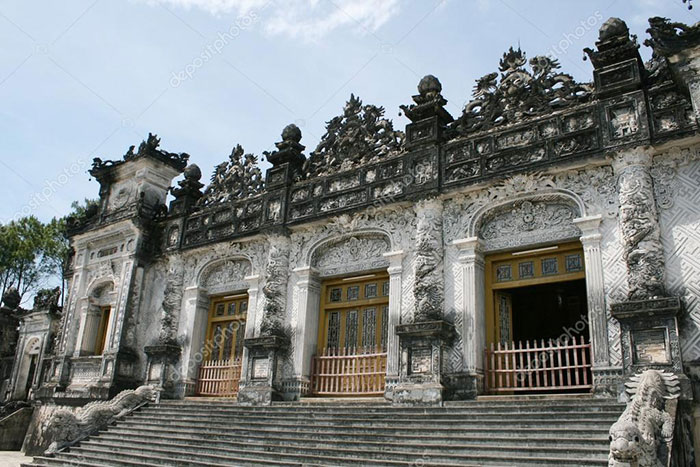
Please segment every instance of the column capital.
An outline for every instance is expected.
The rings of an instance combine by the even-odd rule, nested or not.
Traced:
[[[404,250],[394,250],[396,251],[387,252],[382,254],[383,257],[388,259],[390,264],[388,270],[389,274],[397,274],[402,272],[402,262],[405,255]]]
[[[602,215],[598,214],[598,215],[589,216],[577,218],[572,221],[581,231],[582,235],[580,238],[581,242],[585,245],[592,242],[600,242],[602,235],[600,232],[600,225],[602,221]]]
[[[249,288],[253,289],[257,289],[258,286],[262,275],[256,274],[253,275],[245,276],[244,279],[249,284]]]
[[[463,263],[469,261],[474,261],[478,257],[483,256],[483,241],[478,237],[469,237],[452,241],[452,245],[456,246],[460,252],[459,261]]]
[[[622,149],[615,153],[612,158],[612,165],[613,169],[616,174],[628,167],[638,167],[651,168],[652,163],[655,152],[654,148],[650,146],[639,146],[635,147]]]

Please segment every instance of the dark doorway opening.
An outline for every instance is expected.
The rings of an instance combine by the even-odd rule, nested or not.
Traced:
[[[520,287],[507,290],[512,294],[512,329],[514,341],[534,341],[562,339],[583,336],[588,340],[588,330],[587,297],[585,279]]]

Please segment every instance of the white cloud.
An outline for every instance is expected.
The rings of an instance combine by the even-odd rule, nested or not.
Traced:
[[[264,10],[263,22],[265,31],[271,35],[280,35],[310,41],[318,40],[337,29],[349,28],[361,33],[374,32],[398,13],[400,0],[273,0],[141,0],[151,4],[165,4],[178,7],[202,9],[214,15],[233,13],[241,15]]]

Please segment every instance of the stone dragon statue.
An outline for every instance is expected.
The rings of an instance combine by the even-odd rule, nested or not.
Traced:
[[[657,370],[647,370],[632,377],[626,385],[628,392],[632,397],[621,417],[611,427],[609,433],[610,446],[609,467],[665,467],[667,464],[669,445],[673,437],[674,417],[668,409],[668,402],[679,398],[680,386],[677,375]]]
[[[53,440],[45,454],[52,455],[67,445],[104,427],[113,419],[123,416],[143,403],[156,400],[157,389],[150,385],[143,385],[134,390],[125,390],[116,395],[112,400],[91,402],[75,411],[64,409],[58,409],[49,417],[43,428],[44,437]]]

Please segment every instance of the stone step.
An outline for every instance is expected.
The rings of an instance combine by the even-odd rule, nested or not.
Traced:
[[[408,423],[422,422],[428,425],[443,425],[448,423],[452,425],[469,424],[476,422],[500,422],[506,419],[512,422],[527,420],[550,421],[553,414],[546,412],[534,412],[530,414],[517,413],[505,414],[474,413],[468,416],[457,416],[449,414],[412,414],[408,415],[400,413],[389,415],[363,414],[300,414],[247,414],[216,412],[183,412],[160,410],[156,411],[143,411],[135,414],[135,418],[146,418],[157,417],[161,421],[174,420],[185,420],[200,419],[204,415],[211,421],[236,422],[244,423],[250,420],[262,421],[309,422],[320,423],[361,423],[365,424]],[[621,412],[599,412],[591,413],[569,412],[556,413],[557,422],[577,422],[592,423],[614,421],[618,418]]]
[[[500,417],[488,416],[473,417],[468,419],[445,421],[435,420],[430,417],[412,419],[394,418],[386,418],[376,419],[365,417],[344,418],[322,417],[289,417],[219,416],[211,414],[191,415],[172,415],[137,413],[129,418],[134,421],[151,421],[156,420],[164,424],[168,424],[172,422],[232,426],[241,426],[249,424],[272,423],[282,426],[295,426],[312,423],[317,427],[339,426],[352,427],[392,428],[398,426],[410,425],[424,429],[442,428],[449,423],[450,428],[456,429],[465,428],[476,425],[483,426],[493,424],[505,424],[512,428],[534,426],[545,426],[556,427],[571,426],[579,428],[595,427],[603,424],[612,425],[618,416],[590,417],[573,415],[566,417],[558,416],[554,419],[546,414],[542,414],[538,418],[530,417],[508,416],[504,415]]]
[[[240,408],[252,411],[297,411],[322,410],[335,412],[350,411],[357,411],[359,406],[363,410],[376,410],[425,411],[436,411],[468,409],[483,407],[493,408],[542,407],[566,407],[585,408],[591,410],[607,407],[616,408],[622,408],[626,406],[613,399],[601,399],[588,397],[579,399],[567,400],[550,400],[546,399],[526,400],[451,401],[445,402],[443,407],[429,406],[397,406],[386,402],[367,404],[348,404],[341,402],[334,404],[325,403],[275,402],[268,406],[249,406],[239,405],[234,399],[202,398],[179,400],[161,400],[159,406],[173,406],[189,408],[193,407]]]
[[[327,449],[331,445],[335,448],[357,452],[381,452],[394,451],[402,455],[407,452],[435,452],[453,454],[472,454],[480,452],[487,453],[493,451],[494,443],[455,443],[447,445],[443,443],[423,443],[419,445],[410,443],[386,442],[366,442],[355,440],[343,441],[337,440],[331,444],[326,441],[311,442],[307,439],[289,438],[257,438],[244,435],[227,437],[223,436],[215,438],[198,436],[186,437],[175,437],[114,434],[111,431],[92,438],[88,443],[99,443],[108,442],[114,444],[148,444],[168,446],[173,443],[184,446],[203,445],[219,449],[236,449],[248,446],[259,448],[274,446],[281,449],[293,448],[302,450],[311,448],[316,451]],[[581,456],[595,456],[607,452],[607,446],[602,443],[562,443],[554,445],[544,446],[537,444],[527,444],[515,445],[499,444],[498,448],[501,453],[511,452],[515,453],[519,452],[531,454],[541,452],[544,447],[550,452],[566,457],[570,455]]]
[[[434,433],[439,433],[444,436],[448,436],[471,433],[510,433],[514,436],[518,436],[524,433],[535,433],[541,436],[559,436],[564,433],[594,433],[607,435],[609,427],[602,424],[595,424],[587,426],[574,426],[570,424],[563,424],[559,426],[553,426],[549,421],[545,424],[524,424],[517,425],[500,423],[495,425],[473,425],[457,428],[440,426],[429,429]],[[255,428],[273,428],[282,429],[286,432],[296,432],[305,428],[297,424],[283,425],[276,423],[266,423],[248,422],[246,426],[239,426],[228,424],[214,424],[206,421],[190,422],[170,422],[165,425],[153,419],[135,420],[132,416],[118,424],[123,427],[134,427],[147,426],[161,428],[165,426],[171,429],[182,428],[191,428],[215,433],[233,429],[239,430],[244,429],[249,430]],[[353,433],[382,433],[388,435],[393,435],[403,433],[425,433],[427,429],[414,425],[406,425],[385,427],[371,426],[334,426],[323,427],[336,432]]]
[[[208,448],[204,452],[200,449],[193,450],[190,446],[183,448],[172,444],[161,448],[150,446],[137,447],[133,445],[121,446],[102,442],[98,447],[87,445],[72,449],[74,453],[89,455],[91,459],[120,459],[124,456],[131,458],[167,458],[166,465],[172,465],[172,462],[188,462],[194,458],[199,462],[207,462],[213,465],[229,462],[233,459],[242,460],[274,460],[281,463],[296,462],[306,465],[310,464],[331,465],[415,465],[416,455],[404,455],[394,459],[388,458],[392,453],[378,453],[382,456],[372,457],[372,453],[352,451],[344,455],[340,450],[311,451],[311,453],[300,453],[294,450],[282,451],[278,449],[235,451],[228,450],[219,454],[212,454],[213,448]],[[602,452],[599,457],[584,458],[578,457],[569,458],[551,455],[541,456],[507,455],[507,460],[513,465],[541,465],[582,466],[593,465],[600,466],[608,459]],[[420,458],[425,460],[425,465],[460,465],[503,465],[504,458],[499,451],[499,454],[443,455],[433,457],[429,454]],[[241,465],[235,462],[228,465]]]
[[[132,462],[137,459],[141,461],[156,465],[179,466],[249,466],[267,465],[284,466],[307,466],[311,465],[332,466],[358,465],[357,461],[340,457],[335,457],[316,455],[283,454],[275,452],[258,452],[250,454],[246,452],[237,452],[235,456],[231,454],[223,455],[204,454],[197,451],[193,452],[181,453],[176,450],[169,450],[149,449],[147,453],[143,453],[133,450],[122,452],[118,450],[86,446],[71,449],[73,454],[101,462],[110,461],[114,465],[124,465],[123,461]],[[403,466],[410,466],[412,461],[397,461],[362,459],[362,465]],[[424,465],[447,466],[476,466],[481,464],[446,464],[434,462],[429,462]]]
[[[293,436],[286,430],[256,430],[236,428],[235,434],[216,432],[204,432],[200,430],[176,430],[167,428],[132,427],[124,428],[120,424],[100,434],[100,437],[107,436],[136,436],[157,439],[190,439],[207,438],[219,440],[234,440],[242,439],[265,440],[272,439],[277,441],[304,442],[311,440],[321,443],[335,442],[366,443],[371,445],[434,446],[442,448],[450,448],[454,445],[475,443],[510,446],[540,446],[544,448],[548,446],[577,445],[595,446],[607,450],[609,443],[606,432],[601,431],[596,435],[582,436],[578,433],[574,433],[569,436],[543,437],[533,433],[518,437],[508,436],[485,436],[477,434],[467,436],[454,434],[448,437],[436,435],[424,434],[407,435],[403,434],[384,435],[380,434],[350,434],[324,430],[320,431],[312,429],[294,432]]]
[[[491,407],[483,405],[475,406],[462,406],[435,408],[422,408],[418,407],[400,408],[390,406],[374,407],[376,406],[345,408],[334,410],[329,407],[310,407],[305,410],[301,408],[291,409],[283,407],[251,408],[232,404],[211,406],[205,404],[187,405],[162,404],[145,409],[150,410],[185,413],[191,412],[200,413],[204,411],[210,412],[253,415],[298,414],[331,414],[335,415],[356,414],[393,416],[397,414],[408,415],[461,416],[467,416],[488,413],[528,414],[541,412],[552,413],[569,413],[573,412],[590,414],[603,413],[620,413],[624,410],[624,406],[619,404],[602,406],[576,407],[565,405],[551,405],[514,406],[502,405]]]
[[[393,406],[383,401],[354,400],[329,402],[278,403],[265,407],[240,406],[230,400],[210,399],[192,399],[181,401],[167,401],[144,407],[97,434],[53,458],[37,457],[33,465],[101,467],[166,466],[369,466],[523,466],[603,466],[607,464],[608,447],[607,432],[625,408],[612,399],[596,399],[589,396],[566,399],[493,399],[449,404],[445,407]]]

